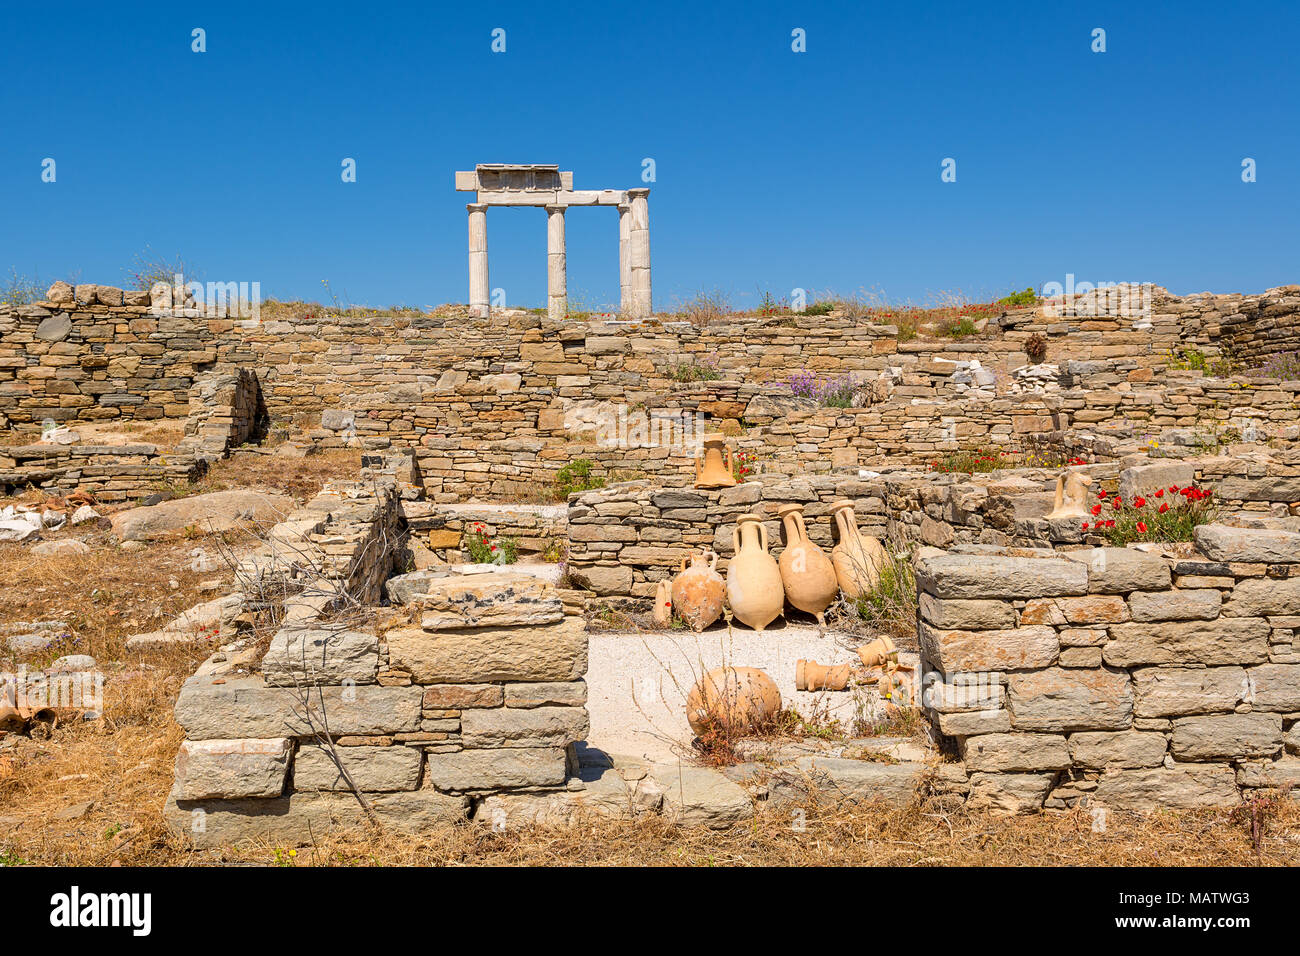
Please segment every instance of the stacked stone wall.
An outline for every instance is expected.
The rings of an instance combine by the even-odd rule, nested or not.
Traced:
[[[952,552],[928,551],[918,563],[924,707],[937,729],[956,743],[969,779],[968,806],[1016,811],[1079,806],[1137,809],[1236,805],[1242,792],[1300,783],[1296,723],[1300,716],[1300,659],[1294,645],[1300,602],[1300,533],[1209,525],[1198,529],[1195,547],[1082,549],[1061,553],[967,545]]]
[[[270,643],[238,639],[207,660],[181,688],[175,716],[185,733],[165,814],[172,826],[205,847],[253,839],[303,844],[333,827],[362,825],[368,818],[410,833],[467,818],[488,799],[567,797],[566,782],[577,761],[570,746],[586,736],[585,682],[588,638],[577,605],[551,586],[530,578],[498,574],[432,580],[383,624],[355,610],[378,602],[406,530],[398,482],[378,474],[369,481],[334,485],[269,532],[267,544],[241,566],[241,602],[251,614],[264,610],[268,594],[291,593]]]

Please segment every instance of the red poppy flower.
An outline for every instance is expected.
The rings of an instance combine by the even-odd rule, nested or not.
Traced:
[[[1180,489],[1177,485],[1171,485],[1168,489],[1170,493],[1174,494],[1178,493]]]
[[[1090,523],[1086,521],[1084,522],[1083,522],[1080,529],[1085,531],[1088,530],[1089,524]]]
[[[1158,498],[1163,497],[1164,493],[1165,493],[1163,488],[1162,488],[1155,491],[1154,496]]]
[[[1136,528],[1139,533],[1146,533],[1147,529],[1147,525],[1143,522],[1139,521],[1136,525]]]
[[[1168,511],[1169,507],[1168,503],[1162,503],[1157,511],[1162,514]]]
[[[1109,492],[1103,490],[1098,493],[1098,498],[1104,500],[1109,497]]]
[[[1119,510],[1122,506],[1122,499],[1118,496],[1113,499],[1112,504],[1114,510]]]
[[[1092,507],[1091,512],[1095,517],[1101,513],[1102,506],[1099,504]]]
[[[1134,505],[1139,508],[1144,507],[1146,503],[1146,499],[1140,496],[1134,499]]]

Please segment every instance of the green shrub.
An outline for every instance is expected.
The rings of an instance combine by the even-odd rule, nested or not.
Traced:
[[[900,554],[891,546],[886,546],[887,560],[881,568],[877,585],[870,591],[862,594],[853,602],[859,617],[866,623],[899,635],[908,636],[915,634],[915,625],[917,612],[917,593],[914,573],[909,557],[906,553]]]
[[[835,304],[831,301],[827,300],[823,300],[807,306],[804,311],[804,315],[815,316],[821,316],[829,314],[835,308]]]
[[[605,479],[591,476],[594,464],[590,459],[579,458],[561,467],[557,472],[555,482],[556,496],[565,500],[571,493],[591,490],[604,487]]]
[[[1037,294],[1033,288],[1029,287],[1022,291],[1014,292],[1007,296],[998,300],[995,304],[1009,308],[1011,307],[1030,306],[1037,304],[1038,299]]]

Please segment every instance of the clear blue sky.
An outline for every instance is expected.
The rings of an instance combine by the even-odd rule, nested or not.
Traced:
[[[0,90],[0,270],[119,284],[136,253],[183,254],[211,281],[261,281],[264,296],[320,298],[322,278],[355,303],[425,305],[467,299],[466,204],[451,175],[478,162],[549,162],[574,170],[576,188],[638,187],[644,157],[656,160],[650,212],[655,305],[661,309],[702,289],[722,288],[738,306],[754,302],[759,291],[878,289],[901,301],[957,290],[976,298],[1051,281],[1155,281],[1176,291],[1249,291],[1300,280],[1300,17],[1295,3],[734,3],[335,3],[3,3]],[[545,303],[545,222],[541,209],[490,211],[491,286],[506,288],[508,304]],[[617,302],[617,218],[612,209],[569,212],[569,291],[591,305]],[[340,182],[342,158],[356,158],[357,183]],[[957,160],[957,183],[939,181],[943,158]],[[207,53],[191,53],[192,28],[206,29]],[[1242,158],[1257,160],[1257,183],[1241,182]],[[57,160],[57,182],[40,182],[44,157]],[[506,53],[490,52],[493,28],[506,29]],[[806,30],[807,53],[791,52],[792,29]],[[1106,29],[1106,53],[1091,52],[1093,28]]]

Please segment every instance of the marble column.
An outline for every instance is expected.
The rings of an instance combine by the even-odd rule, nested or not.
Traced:
[[[469,303],[471,315],[486,318],[489,313],[489,301],[490,297],[488,263],[486,220],[487,204],[466,204],[469,215]]]
[[[649,231],[648,226],[648,188],[628,189],[630,201],[629,243],[629,262],[631,297],[630,318],[648,318],[652,313]]]
[[[547,217],[547,310],[549,319],[561,320],[567,315],[567,269],[565,235],[565,206],[545,206]]]
[[[620,312],[623,317],[630,316],[632,309],[631,280],[631,268],[629,254],[631,215],[631,208],[629,204],[618,205],[619,249]]]

